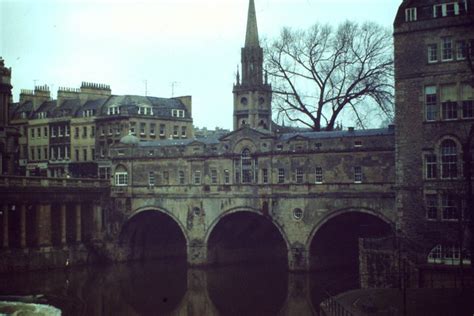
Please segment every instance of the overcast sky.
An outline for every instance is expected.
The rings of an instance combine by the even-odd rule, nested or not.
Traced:
[[[248,0],[0,0],[0,54],[5,60],[7,66],[12,68],[12,78],[14,101],[18,100],[20,89],[33,89],[34,85],[49,85],[55,98],[57,88],[61,86],[79,88],[82,81],[110,84],[113,94],[126,94],[145,95],[145,86],[149,96],[170,97],[174,89],[174,96],[192,95],[194,124],[198,126],[232,128],[232,87],[237,66],[240,62],[240,49],[244,44]],[[372,21],[391,27],[400,0],[255,0],[260,37],[275,37],[282,27],[305,28],[318,21],[336,25],[343,20]]]

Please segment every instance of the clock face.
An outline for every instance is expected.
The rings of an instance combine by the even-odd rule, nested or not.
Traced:
[[[259,97],[258,101],[260,105],[264,104],[265,103],[265,99],[263,97]]]
[[[243,97],[240,99],[240,103],[244,105],[247,105],[248,103],[248,99],[245,97]]]

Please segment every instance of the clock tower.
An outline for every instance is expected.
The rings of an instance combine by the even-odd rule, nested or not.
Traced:
[[[234,130],[241,128],[243,126],[248,126],[252,128],[270,130],[271,128],[271,97],[272,99],[271,86],[267,81],[267,76],[263,74],[263,50],[260,46],[259,42],[257,24],[254,0],[250,0],[248,12],[245,45],[241,50],[241,59],[242,79],[238,72],[236,82],[233,88],[234,100],[234,107],[233,122]]]

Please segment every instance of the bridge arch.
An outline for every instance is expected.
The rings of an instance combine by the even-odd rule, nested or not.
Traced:
[[[125,254],[128,260],[176,258],[179,257],[186,258],[187,251],[187,247],[189,243],[189,238],[184,227],[177,217],[169,211],[165,209],[153,206],[148,206],[137,209],[133,212],[122,225],[119,237],[119,243],[125,251]]]
[[[330,212],[315,225],[308,237],[306,244],[309,254],[310,269],[319,269],[345,267],[346,268],[351,267],[355,269],[358,267],[358,238],[371,237],[380,237],[389,234],[393,231],[393,223],[390,219],[380,212],[373,209],[361,207],[349,207]]]
[[[269,257],[281,259],[287,261],[288,251],[291,247],[283,228],[269,216],[262,213],[261,210],[246,206],[230,208],[221,214],[212,221],[207,230],[205,235],[204,242],[207,247],[207,259],[209,264],[232,263],[247,261],[265,261],[264,258]],[[226,247],[233,249],[231,256]]]

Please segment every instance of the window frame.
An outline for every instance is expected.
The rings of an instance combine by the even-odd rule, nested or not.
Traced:
[[[360,166],[355,166],[354,169],[354,183],[359,184],[363,182],[363,174],[362,167]]]
[[[114,176],[114,180],[115,186],[128,186],[128,172],[126,171],[118,171],[120,172],[115,172]]]

